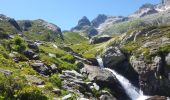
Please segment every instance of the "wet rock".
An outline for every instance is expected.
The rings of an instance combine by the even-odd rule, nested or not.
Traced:
[[[147,99],[148,100],[168,100],[166,97],[162,96],[154,96]]]
[[[129,98],[126,94],[123,88],[122,87],[119,83],[119,82],[113,74],[109,71],[104,69],[100,69],[99,67],[95,66],[85,65],[85,66],[82,70],[81,68],[81,73],[84,75],[88,76],[88,79],[93,82],[97,83],[97,86],[98,84],[101,88],[105,88],[106,87],[110,89],[116,93],[116,97],[120,99],[121,100],[122,98],[122,100],[126,98]]]
[[[87,58],[87,61],[89,61],[91,65],[96,66],[98,66],[99,65],[97,59],[95,58]]]

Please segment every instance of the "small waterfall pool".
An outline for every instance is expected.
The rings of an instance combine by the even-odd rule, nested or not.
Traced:
[[[121,85],[124,89],[126,93],[131,99],[132,100],[145,100],[149,97],[142,94],[144,93],[139,89],[132,85],[129,80],[124,77],[123,76],[119,74],[115,71],[109,68],[104,68],[103,62],[102,58],[99,58],[98,56],[97,60],[99,64],[100,67],[105,69],[113,73],[116,77],[120,83]]]

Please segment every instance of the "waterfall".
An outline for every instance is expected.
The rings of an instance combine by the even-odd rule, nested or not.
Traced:
[[[98,57],[96,58],[100,67],[100,68],[104,68],[104,66],[102,58]]]
[[[99,64],[100,67],[105,69],[113,73],[116,77],[117,78],[121,85],[124,89],[126,93],[131,99],[132,100],[145,100],[149,97],[142,94],[144,93],[139,89],[138,89],[130,83],[130,81],[121,75],[117,73],[117,72],[113,70],[108,68],[104,68],[104,67],[103,63],[102,58],[97,58],[97,60]]]

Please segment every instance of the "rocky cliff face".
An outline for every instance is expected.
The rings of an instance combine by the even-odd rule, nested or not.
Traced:
[[[131,79],[136,79],[137,83],[135,84],[138,85],[143,90],[144,94],[149,95],[159,95],[170,96],[169,94],[170,88],[170,80],[169,72],[170,74],[169,61],[169,45],[170,41],[168,31],[169,33],[169,26],[159,26],[157,27],[150,27],[139,30],[134,30],[133,32],[125,34],[119,37],[119,39],[115,41],[112,45],[103,52],[103,56],[102,56],[104,63],[104,65],[109,67],[124,75],[130,80],[133,81],[131,82],[136,81]],[[135,75],[140,77],[138,78],[140,79],[134,77]],[[131,76],[130,73],[134,73]]]

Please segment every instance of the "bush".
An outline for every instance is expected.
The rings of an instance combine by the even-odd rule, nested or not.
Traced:
[[[22,80],[18,78],[19,79],[12,77],[14,76],[5,77],[4,75],[0,75],[0,94],[3,98],[4,97],[5,100],[10,100],[16,98],[14,96],[18,90],[19,92],[20,88],[21,90],[24,85]]]
[[[47,97],[44,95],[42,93],[37,87],[31,86],[33,87],[25,87],[20,91],[18,92],[17,99],[22,100],[47,100]]]
[[[62,84],[62,82],[60,78],[57,74],[55,74],[51,76],[49,80],[52,84],[60,88],[61,88]]]
[[[170,44],[169,44],[167,45],[166,45],[159,47],[158,52],[159,55],[166,54],[168,54],[170,51]]]
[[[66,61],[70,63],[74,63],[75,61],[75,59],[72,55],[68,54],[64,55],[66,56],[61,57],[61,61],[62,60]]]
[[[15,36],[12,40],[12,45],[13,43],[12,48],[13,50],[18,52],[22,52],[26,49],[26,45],[24,41],[21,37],[17,36]]]

